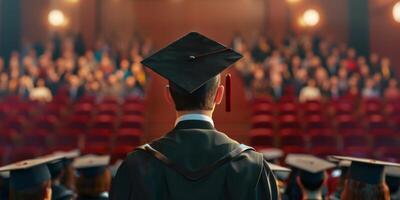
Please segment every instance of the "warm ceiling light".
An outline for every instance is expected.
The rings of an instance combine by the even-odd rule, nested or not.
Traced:
[[[309,9],[305,11],[302,17],[302,23],[304,23],[304,26],[315,26],[319,23],[320,19],[320,15],[316,10],[312,9]]]
[[[302,0],[285,0],[289,3],[297,3],[301,1]]]
[[[400,23],[400,1],[396,3],[393,8],[393,16],[395,21],[399,23]]]
[[[66,21],[65,17],[62,11],[55,9],[56,10],[51,10],[48,15],[48,20],[50,24],[51,25],[56,27],[65,25]]]
[[[66,0],[66,2],[71,3],[78,3],[80,1],[78,0]]]

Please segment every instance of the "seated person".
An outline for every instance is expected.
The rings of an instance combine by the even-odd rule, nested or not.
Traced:
[[[88,155],[75,159],[73,166],[77,169],[78,176],[76,182],[76,186],[78,195],[77,200],[90,200],[88,199],[97,200],[108,200],[108,192],[110,187],[111,181],[111,173],[108,167],[110,160],[110,156],[102,156]]]
[[[305,200],[315,199],[316,200],[320,200],[324,199],[324,186],[326,182],[327,178],[326,170],[327,170],[332,168],[336,166],[334,164],[322,159],[320,159],[311,155],[304,155],[291,154],[293,155],[288,155],[286,159],[286,163],[290,166],[298,169],[298,175],[296,179],[302,193],[302,199]]]
[[[349,169],[348,176],[341,197],[342,200],[390,200],[390,195],[388,187],[384,180],[384,170],[385,166],[395,166],[399,168],[400,164],[393,163],[374,160],[349,157],[337,156],[332,156],[336,159],[341,160],[347,160],[352,162]]]
[[[44,102],[48,102],[52,101],[52,94],[49,88],[47,86],[46,88],[45,82],[43,79],[39,79],[37,82],[37,86],[31,90],[30,95],[30,99],[34,101]]]
[[[398,84],[396,79],[391,79],[390,78],[388,87],[385,91],[384,95],[386,99],[398,99],[400,96],[400,91],[398,87]]]
[[[317,86],[316,81],[313,79],[309,79],[307,83],[307,86],[301,89],[299,99],[300,102],[304,102],[312,100],[318,100],[321,98],[321,94],[320,90]]]
[[[10,180],[9,184],[10,190],[10,200],[51,200],[52,196],[51,181],[51,176],[47,164],[48,163],[61,158],[58,156],[51,156],[45,158],[26,160],[12,164],[6,166],[0,167],[0,172],[10,171]]]

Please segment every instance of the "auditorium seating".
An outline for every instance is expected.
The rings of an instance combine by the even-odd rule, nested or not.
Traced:
[[[343,98],[338,100],[312,101],[303,103],[299,103],[292,99],[286,98],[275,102],[267,98],[259,98],[253,100],[253,117],[251,118],[252,128],[249,135],[250,138],[249,143],[259,149],[274,147],[282,148],[287,153],[303,153],[310,152],[316,155],[323,156],[331,154],[336,154],[351,155],[365,157],[376,157],[400,160],[400,153],[394,153],[394,151],[399,152],[400,142],[400,100],[395,101],[375,98],[370,99]]]
[[[57,150],[69,150],[79,148],[83,153],[104,154],[112,154],[114,160],[121,159],[135,147],[140,144],[143,136],[144,110],[144,104],[142,100],[128,97],[125,101],[121,102],[114,98],[106,97],[99,101],[90,96],[84,96],[76,102],[69,102],[68,97],[60,97],[56,96],[52,102],[48,103],[40,104],[36,102],[25,101],[16,96],[9,96],[0,103],[1,132],[0,133],[0,164],[32,157],[40,155]]]

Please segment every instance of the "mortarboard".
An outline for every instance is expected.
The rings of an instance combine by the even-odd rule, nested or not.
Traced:
[[[259,152],[263,154],[265,160],[270,161],[281,158],[283,157],[284,153],[282,150],[275,148],[267,148],[269,149],[264,149]]]
[[[325,178],[325,171],[327,170],[335,167],[335,164],[311,155],[301,154],[290,154],[285,158],[285,163],[288,165],[296,168],[299,169],[299,175],[302,180],[306,180],[312,182],[319,182],[324,180]]]
[[[287,179],[289,175],[292,170],[288,168],[280,166],[280,165],[273,164],[268,162],[268,164],[271,170],[275,175],[278,179],[282,180],[286,180]]]
[[[355,180],[361,182],[373,185],[381,183],[384,179],[384,170],[385,166],[387,166],[400,167],[400,164],[398,164],[390,162],[381,161],[369,159],[359,158],[340,156],[334,156],[332,157],[340,160],[344,160],[351,161],[351,164],[349,170],[349,179]]]
[[[62,159],[64,166],[66,166],[72,163],[73,159],[74,159],[80,155],[80,150],[76,149],[75,150],[67,151],[57,151],[52,154],[53,155],[59,155],[63,156],[63,161]]]
[[[400,167],[396,167],[388,166],[390,167],[385,167],[385,180],[389,188],[391,194],[392,193],[396,193],[400,188]]]
[[[40,185],[46,181],[51,180],[51,176],[47,164],[48,163],[62,158],[59,156],[48,156],[48,157],[26,160],[0,167],[0,172],[9,171],[10,173],[10,187],[16,190],[21,190],[26,189]]]
[[[105,169],[106,169],[110,162],[110,156],[87,155],[86,155],[75,159],[73,163],[73,165],[77,170],[79,175],[81,175],[87,177],[93,177],[103,173]]]
[[[192,93],[202,86],[209,80],[219,74],[241,58],[242,58],[242,55],[223,45],[196,32],[191,32],[150,56],[142,61],[141,63],[160,75],[167,79],[187,92]],[[226,78],[226,96],[227,104],[226,110],[230,112],[230,102],[231,78],[229,73]]]

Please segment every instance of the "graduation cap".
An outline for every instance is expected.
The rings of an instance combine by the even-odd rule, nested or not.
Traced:
[[[273,148],[267,148],[269,149],[264,149],[259,152],[262,153],[265,160],[270,161],[272,161],[283,157],[284,153],[281,149]]]
[[[74,159],[80,155],[80,150],[76,149],[75,150],[67,151],[57,151],[52,154],[53,155],[58,155],[63,156],[63,159],[62,159],[64,166],[67,166],[72,163],[73,159]]]
[[[241,58],[242,58],[242,55],[223,45],[196,32],[191,32],[150,56],[142,61],[141,63],[154,71],[190,94],[194,92],[202,86],[208,81],[219,74]],[[230,112],[231,75],[226,75],[226,110]]]
[[[10,187],[16,190],[22,190],[31,188],[39,185],[51,179],[51,176],[47,164],[48,163],[62,158],[59,156],[50,156],[48,157],[26,160],[0,167],[0,172],[10,171]]]
[[[93,177],[102,174],[106,169],[109,164],[110,160],[110,156],[87,155],[86,155],[75,159],[73,163],[73,165],[77,170],[78,174],[87,177]]]
[[[311,182],[316,183],[323,181],[325,178],[325,171],[327,170],[335,167],[335,164],[311,155],[299,154],[290,154],[285,158],[285,163],[290,166],[297,168],[299,171],[299,175],[302,180],[306,180]]]
[[[351,164],[349,170],[349,177],[350,179],[369,184],[373,185],[381,183],[384,179],[384,170],[385,166],[400,167],[400,164],[389,162],[375,160],[369,159],[359,158],[340,156],[332,156],[335,158],[340,160],[344,160],[351,161]]]
[[[287,179],[289,175],[292,170],[288,168],[278,165],[274,164],[273,164],[268,162],[268,164],[271,170],[279,180],[285,180]]]
[[[391,194],[392,193],[396,193],[400,188],[400,167],[396,167],[388,166],[390,167],[385,167],[385,176],[386,174],[385,180],[389,188]]]

